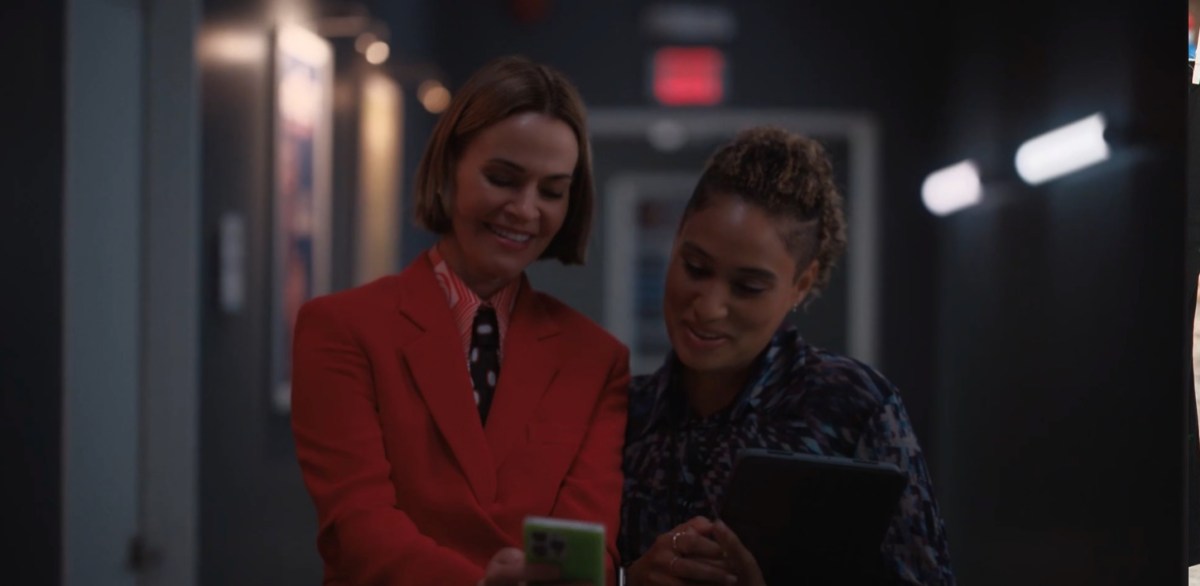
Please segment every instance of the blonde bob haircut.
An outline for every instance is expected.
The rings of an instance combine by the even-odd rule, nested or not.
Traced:
[[[539,259],[556,258],[564,264],[583,264],[592,222],[594,195],[592,164],[583,102],[576,88],[564,75],[551,67],[533,62],[521,56],[508,56],[493,60],[474,73],[455,94],[449,106],[437,122],[417,169],[415,187],[415,221],[421,226],[437,234],[445,234],[452,230],[453,191],[452,187],[455,168],[467,146],[482,130],[517,113],[536,112],[561,120],[573,130],[578,143],[578,158],[568,193],[568,207],[563,225]]]

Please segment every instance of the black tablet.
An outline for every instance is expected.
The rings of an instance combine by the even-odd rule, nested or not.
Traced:
[[[738,455],[719,515],[754,555],[769,585],[804,584],[808,586],[867,584],[882,584],[883,568],[880,547],[907,481],[907,476],[894,465],[853,459],[759,449],[742,449]]]

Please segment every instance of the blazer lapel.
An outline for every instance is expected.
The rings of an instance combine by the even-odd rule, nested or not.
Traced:
[[[473,398],[472,389],[459,334],[445,298],[427,258],[423,257],[402,274],[402,289],[398,309],[419,331],[403,337],[405,341],[398,352],[399,359],[405,363],[438,428],[445,439],[481,503],[489,504],[495,499],[496,485],[495,461],[489,449]]]
[[[487,422],[485,433],[495,465],[499,467],[514,445],[521,437],[541,398],[551,384],[560,366],[560,352],[553,339],[559,332],[557,325],[538,301],[538,296],[531,290],[528,280],[523,276],[522,286],[503,342],[504,354],[495,396]]]

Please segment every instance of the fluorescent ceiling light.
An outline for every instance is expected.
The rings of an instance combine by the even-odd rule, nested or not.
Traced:
[[[1018,173],[1025,182],[1036,185],[1079,170],[1108,159],[1110,155],[1109,146],[1104,138],[1106,122],[1102,114],[1098,113],[1028,140],[1017,151],[1015,162]]]
[[[925,180],[922,186],[922,200],[928,210],[935,215],[943,216],[978,203],[982,197],[982,189],[978,167],[973,161],[967,160],[933,172]]]

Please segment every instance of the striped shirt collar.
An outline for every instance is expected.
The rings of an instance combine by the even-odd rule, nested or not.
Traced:
[[[485,302],[495,309],[499,326],[501,359],[503,355],[503,343],[521,285],[521,278],[514,279],[486,300],[481,299],[447,264],[436,243],[427,253],[438,283],[446,297],[463,344],[464,356],[469,353],[471,337],[471,327],[478,309]]]

